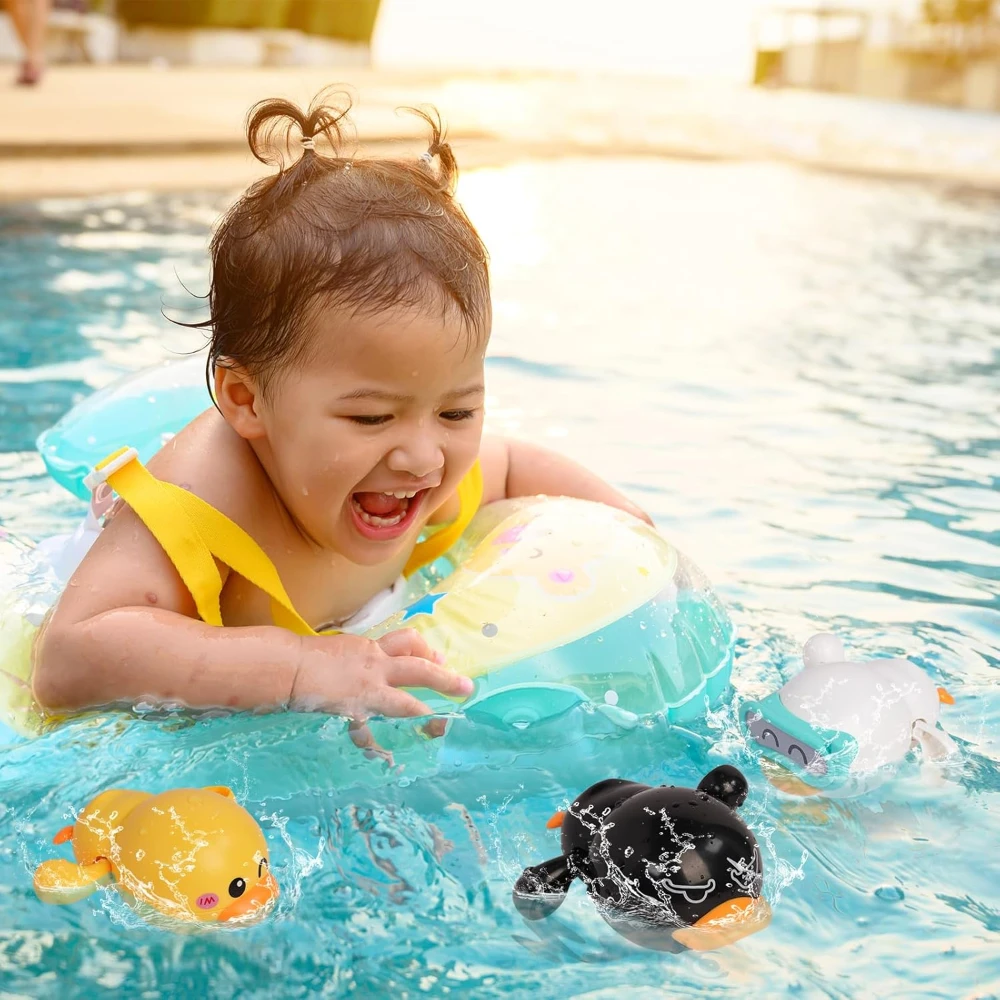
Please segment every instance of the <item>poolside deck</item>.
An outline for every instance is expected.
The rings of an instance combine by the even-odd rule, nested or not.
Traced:
[[[358,99],[354,116],[360,140],[368,145],[419,149],[420,130],[412,119],[395,114],[396,107],[431,102],[443,110],[464,166],[488,165],[530,156],[627,154],[729,159],[779,159],[838,170],[940,180],[1000,190],[1000,120],[994,115],[793,91],[771,91],[719,84],[598,76],[397,73],[369,70],[156,68],[122,65],[55,67],[37,90],[0,85],[0,199],[92,194],[133,189],[236,188],[265,170],[247,154],[241,126],[249,105],[266,96],[283,95],[305,102],[318,90],[346,77]]]

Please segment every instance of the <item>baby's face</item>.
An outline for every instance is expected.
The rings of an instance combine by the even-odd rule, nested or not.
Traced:
[[[478,455],[483,424],[485,346],[473,345],[457,311],[403,307],[372,315],[353,315],[341,308],[322,308],[311,323],[314,345],[307,362],[274,379],[259,409],[267,434],[260,454],[285,504],[306,534],[321,546],[334,549],[360,565],[374,565],[411,549],[427,517],[451,495]]]

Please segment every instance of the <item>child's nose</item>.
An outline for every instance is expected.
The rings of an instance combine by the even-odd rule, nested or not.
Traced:
[[[387,465],[393,472],[406,473],[418,479],[429,476],[444,466],[444,453],[440,442],[431,435],[420,435],[395,448],[388,456]]]

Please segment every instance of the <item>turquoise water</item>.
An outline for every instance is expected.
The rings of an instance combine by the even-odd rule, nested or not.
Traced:
[[[945,766],[907,761],[895,780],[861,799],[809,805],[774,792],[735,733],[729,707],[687,732],[653,723],[618,738],[583,737],[571,730],[501,734],[456,724],[446,747],[414,737],[409,724],[383,724],[377,735],[396,749],[395,769],[354,752],[339,720],[314,717],[212,718],[106,716],[0,750],[0,991],[12,996],[467,996],[612,997],[627,987],[635,997],[988,997],[1000,993],[1000,768],[997,640],[1000,622],[998,366],[1000,223],[996,200],[975,194],[806,173],[774,166],[601,159],[522,164],[467,174],[462,197],[493,253],[497,318],[489,365],[492,427],[533,438],[578,457],[631,493],[713,580],[741,630],[733,681],[741,697],[760,697],[797,669],[800,644],[817,630],[836,630],[856,658],[908,654],[957,697],[942,719],[961,751]],[[6,206],[0,219],[0,525],[31,539],[72,526],[80,507],[46,478],[32,440],[79,398],[119,374],[197,345],[197,337],[168,325],[159,310],[199,319],[181,285],[204,292],[206,232],[226,198],[206,195]],[[578,888],[554,918],[529,926],[515,913],[508,893],[522,867],[558,853],[544,819],[586,785],[607,776],[688,784],[726,760],[744,769],[752,788],[743,815],[761,842],[774,921],[766,931],[722,952],[673,956],[643,951],[615,936]],[[247,931],[178,936],[144,926],[110,891],[60,910],[36,902],[29,876],[72,809],[109,784],[157,789],[228,782],[265,827],[283,896],[272,919]]]

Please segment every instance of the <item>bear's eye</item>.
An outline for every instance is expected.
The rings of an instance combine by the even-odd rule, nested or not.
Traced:
[[[246,888],[246,884],[243,878],[235,878],[230,884],[228,889],[230,897],[237,898],[242,896]]]

